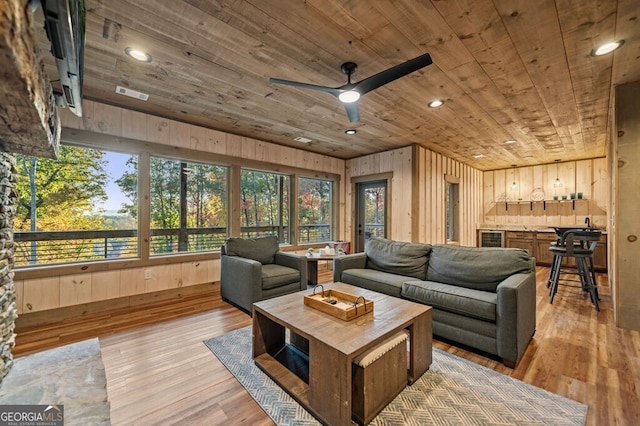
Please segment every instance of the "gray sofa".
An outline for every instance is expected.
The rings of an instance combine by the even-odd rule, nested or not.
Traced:
[[[223,299],[251,313],[253,303],[263,300],[307,289],[307,258],[302,255],[280,251],[277,236],[268,236],[254,239],[228,238],[221,248],[221,295]]]
[[[365,246],[365,252],[337,257],[334,261],[334,281],[340,281],[382,293],[426,304],[433,308],[433,334],[438,336],[500,357],[505,365],[513,367],[518,363],[535,331],[536,319],[536,294],[535,259],[529,256],[527,250],[499,248],[482,248],[402,242],[372,237]]]

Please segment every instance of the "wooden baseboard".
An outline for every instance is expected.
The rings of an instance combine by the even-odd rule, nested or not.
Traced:
[[[16,342],[12,352],[14,356],[20,356],[96,337],[101,337],[122,331],[154,324],[217,309],[227,308],[231,310],[236,310],[220,299],[219,283],[209,283],[103,301],[19,315],[16,321]]]

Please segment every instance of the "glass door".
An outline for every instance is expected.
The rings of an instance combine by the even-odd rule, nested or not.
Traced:
[[[355,245],[354,252],[360,252],[364,251],[366,241],[372,236],[387,237],[386,227],[387,215],[387,179],[375,181],[356,183],[356,218],[355,222],[356,232]]]

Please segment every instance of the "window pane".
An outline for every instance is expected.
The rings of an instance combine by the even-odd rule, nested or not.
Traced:
[[[248,238],[261,236],[274,235],[278,236],[280,243],[289,243],[290,239],[289,216],[289,210],[290,177],[285,175],[249,170],[241,170],[241,233],[243,237]]]
[[[372,236],[386,238],[386,209],[385,205],[386,197],[386,184],[379,184],[377,185],[372,185],[364,189],[365,224],[365,240]]]
[[[153,157],[150,163],[150,187],[151,255],[212,250],[220,248],[227,235],[227,181],[228,171],[226,167]]]
[[[58,160],[16,155],[18,204],[14,223],[15,255],[15,266],[51,264],[131,257],[138,257],[137,211],[129,205],[137,203],[137,156],[72,146],[61,146]]]
[[[447,183],[446,202],[446,222],[447,242],[457,242],[459,238],[458,222],[459,212],[458,213],[459,199],[459,184],[449,182]]]
[[[332,181],[326,180],[307,178],[300,177],[298,181],[298,210],[299,224],[298,243],[325,242],[332,241],[331,227],[332,221]]]

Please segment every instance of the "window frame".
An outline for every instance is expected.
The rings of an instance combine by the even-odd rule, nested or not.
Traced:
[[[14,265],[14,269],[16,273],[21,271],[38,270],[49,268],[77,267],[78,265],[97,264],[109,264],[115,262],[130,262],[140,258],[140,243],[141,239],[140,230],[140,218],[138,214],[134,235],[127,236],[127,238],[135,236],[137,239],[135,255],[127,257],[117,258],[113,258],[107,257],[98,259],[61,262],[51,263],[40,263],[25,265]],[[69,147],[113,153],[133,156],[137,156],[139,161],[141,156],[138,152],[112,148],[107,146],[97,146],[89,144],[74,142],[68,142],[63,140],[60,144]],[[48,231],[39,231],[52,233],[75,232],[73,231],[63,231],[52,230]],[[126,230],[113,230],[117,233],[125,234],[132,230],[128,229]],[[107,231],[103,229],[91,229],[84,232],[94,232]],[[139,182],[138,183],[137,193],[138,202],[140,201]],[[139,169],[138,171],[138,181],[139,179]],[[138,212],[140,211],[138,205]]]
[[[242,184],[242,171],[268,174],[286,177],[289,181],[287,190],[289,199],[287,205],[283,209],[282,200],[282,194],[280,191],[279,201],[277,207],[279,217],[283,217],[283,212],[286,210],[288,222],[286,226],[281,224],[277,225],[270,225],[286,229],[286,241],[283,241],[281,232],[274,234],[278,236],[280,245],[292,245],[291,242],[294,241],[295,235],[293,230],[297,224],[297,220],[292,216],[294,212],[293,203],[293,189],[298,186],[293,183],[296,179],[295,175],[277,171],[266,170],[252,167],[241,166],[239,172],[239,181],[238,202],[239,220],[238,227],[240,236],[247,237],[241,228],[246,227],[242,225],[242,206],[241,202]]]
[[[217,152],[199,150],[187,147],[148,141],[87,130],[62,127],[61,142],[65,144],[129,154],[138,155],[138,231],[139,257],[123,259],[110,259],[99,262],[84,262],[30,266],[14,270],[16,280],[43,278],[88,273],[102,271],[113,271],[177,263],[206,261],[219,258],[221,251],[191,252],[162,256],[149,257],[149,208],[144,206],[144,195],[149,193],[149,174],[139,172],[148,169],[151,155],[209,163],[229,167],[227,227],[229,237],[240,237],[239,204],[240,168],[248,168],[263,171],[291,175],[292,194],[297,194],[297,176],[315,177],[333,181],[333,214],[334,220],[332,235],[338,235],[338,228],[344,219],[339,216],[341,174],[320,171],[244,158],[239,154],[225,154]],[[290,215],[296,222],[292,226],[291,247],[306,250],[310,245],[297,246],[297,204],[293,203]]]
[[[149,153],[149,163],[148,168],[144,171],[148,174],[149,184],[149,191],[145,193],[146,204],[146,211],[149,217],[148,222],[148,236],[146,239],[148,242],[148,249],[145,254],[150,258],[170,257],[189,254],[219,252],[221,248],[217,248],[206,250],[182,250],[178,247],[178,251],[163,253],[152,253],[153,229],[160,229],[165,232],[166,229],[151,227],[151,205],[152,201],[151,184],[151,163],[154,158],[180,163],[193,164],[200,164],[205,166],[225,168],[226,178],[225,187],[226,194],[225,229],[223,241],[227,239],[230,235],[229,216],[229,190],[230,186],[229,181],[231,171],[229,166],[207,161],[199,161],[172,156],[160,155],[153,153]],[[180,226],[176,228],[167,228],[178,232],[179,246],[186,242],[182,239],[182,233],[187,233],[187,229],[192,229],[185,225],[188,218],[188,212],[183,212],[181,206],[178,206],[179,210],[179,218]],[[184,182],[181,175],[180,186]],[[187,217],[182,217],[183,213],[187,214]],[[184,170],[181,164],[179,169]]]

